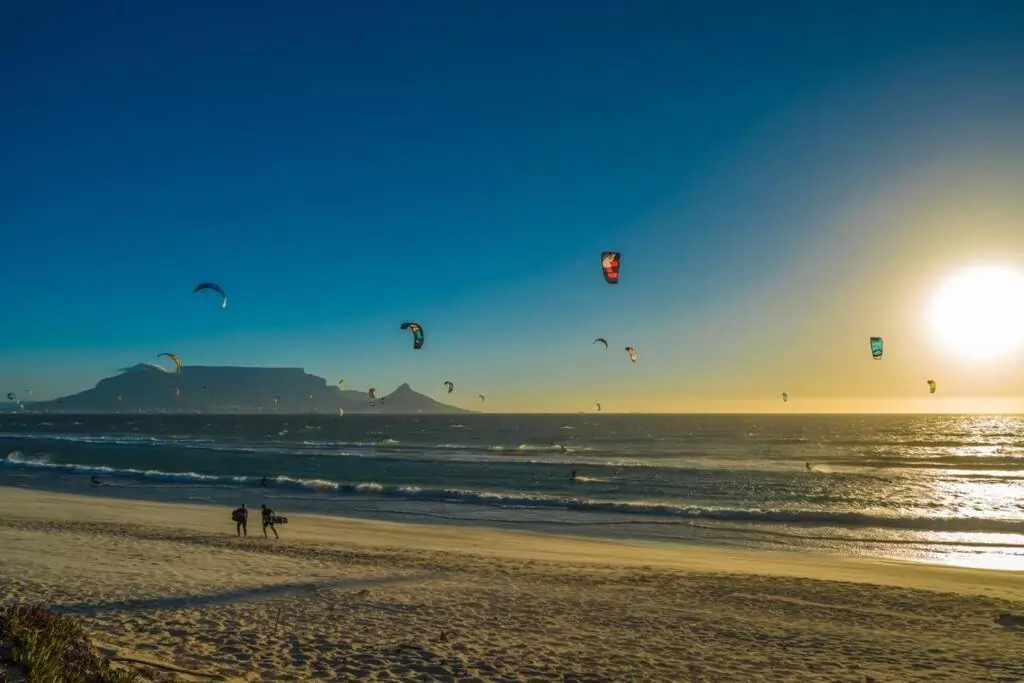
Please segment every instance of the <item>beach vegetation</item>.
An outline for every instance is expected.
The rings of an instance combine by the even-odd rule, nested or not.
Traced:
[[[24,680],[30,683],[137,683],[143,680],[138,672],[127,668],[116,667],[94,647],[87,632],[78,619],[56,613],[42,605],[15,605],[0,606],[0,681]]]

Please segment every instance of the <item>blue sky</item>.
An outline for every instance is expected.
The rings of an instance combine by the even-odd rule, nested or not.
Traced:
[[[438,395],[445,379],[488,394],[497,409],[582,409],[599,399],[610,409],[687,408],[695,401],[757,401],[798,376],[816,395],[842,397],[813,379],[836,368],[856,376],[861,358],[824,354],[844,306],[858,344],[873,321],[845,299],[854,290],[879,293],[856,278],[882,267],[928,268],[947,251],[969,260],[1023,249],[1012,229],[997,223],[964,231],[892,220],[954,192],[967,192],[943,216],[981,203],[1011,216],[1021,185],[1024,5],[1015,3],[818,3],[550,2],[467,2],[298,3],[5,3],[0,9],[0,53],[6,104],[0,108],[0,251],[5,257],[5,309],[0,319],[0,383],[43,397],[78,391],[119,368],[171,350],[191,364],[285,365],[386,390],[403,381]],[[607,287],[600,278],[599,253],[607,248],[623,251],[622,283]],[[220,282],[231,296],[227,311],[190,289],[204,278]],[[427,345],[415,354],[399,323],[417,319],[426,329]],[[882,303],[877,323],[903,317],[901,310]],[[609,352],[600,358],[589,342],[598,335],[610,339]],[[637,346],[642,362],[630,367],[622,347]]]

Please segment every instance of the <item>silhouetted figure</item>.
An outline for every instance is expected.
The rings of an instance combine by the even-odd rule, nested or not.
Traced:
[[[571,477],[570,477],[572,482],[576,482],[577,480],[577,472],[578,471],[574,470],[571,473]]]
[[[261,505],[262,511],[261,509],[263,532],[265,537],[267,537],[267,528],[269,527],[275,535],[275,539],[279,539],[279,536],[275,526],[275,522],[274,511],[265,505]]]
[[[267,477],[265,476],[261,479],[261,484],[263,488],[267,489],[268,487]]]
[[[91,483],[94,485],[102,485],[102,483],[95,475],[91,475]]]
[[[246,536],[247,538],[247,525],[248,511],[244,503],[242,506],[232,512],[232,518],[236,523],[236,533],[239,537]]]
[[[806,461],[805,466],[807,471],[812,471],[812,467],[811,463],[807,462]]]

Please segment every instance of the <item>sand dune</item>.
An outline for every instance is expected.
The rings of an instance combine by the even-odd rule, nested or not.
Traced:
[[[60,495],[0,488],[0,583],[5,600],[41,600],[86,619],[105,651],[144,664],[146,670],[170,680],[709,681],[967,681],[1024,680],[1024,631],[997,626],[999,612],[1024,613],[1024,580],[1019,573],[958,569],[858,559],[667,546],[645,546],[469,528],[412,525],[291,515],[279,541],[265,540],[253,525],[248,539],[236,539],[227,509]]]

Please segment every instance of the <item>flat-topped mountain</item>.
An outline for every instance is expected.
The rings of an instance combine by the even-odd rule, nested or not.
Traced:
[[[230,366],[184,366],[177,375],[152,365],[138,364],[97,383],[94,388],[59,399],[29,404],[28,410],[85,413],[110,413],[130,411],[181,413],[338,413],[339,409],[355,413],[415,413],[434,414],[467,413],[471,411],[443,404],[415,391],[406,383],[388,395],[380,395],[372,405],[365,391],[343,390],[320,377],[309,374],[300,368],[238,367]]]

